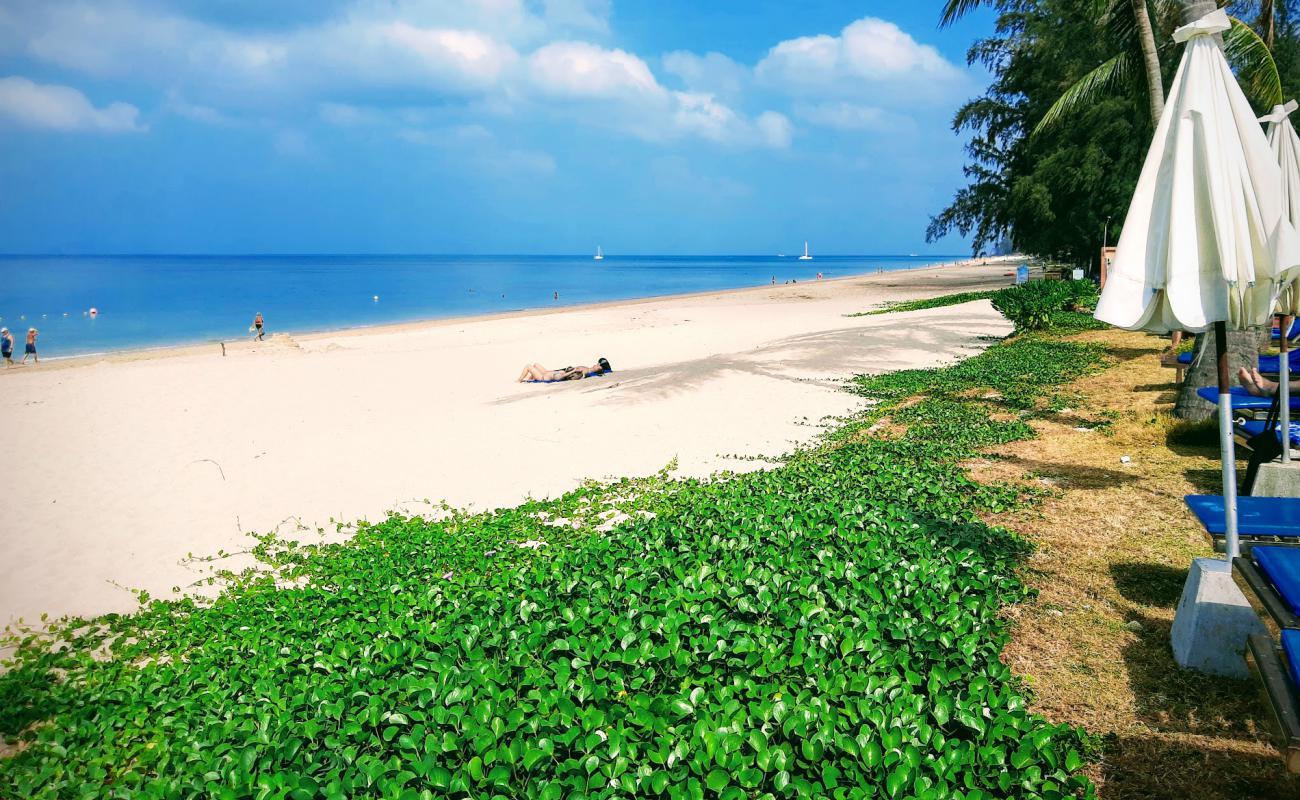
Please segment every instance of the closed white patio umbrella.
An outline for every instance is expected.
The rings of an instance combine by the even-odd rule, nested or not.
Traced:
[[[1117,252],[1095,314],[1097,318],[1121,328],[1159,332],[1215,329],[1219,371],[1219,415],[1228,560],[1238,556],[1235,468],[1225,331],[1269,324],[1281,281],[1300,263],[1300,238],[1284,213],[1280,173],[1267,140],[1224,55],[1218,35],[1231,27],[1225,11],[1217,10],[1175,31],[1174,40],[1187,43],[1126,217]]]
[[[1280,167],[1282,183],[1282,198],[1285,215],[1294,226],[1300,227],[1300,140],[1289,118],[1299,105],[1293,100],[1283,105],[1275,106],[1270,113],[1259,120],[1268,125],[1267,137],[1275,159]],[[1288,336],[1292,320],[1300,309],[1300,282],[1292,280],[1282,285],[1276,309],[1281,316],[1279,396],[1282,437],[1282,462],[1290,462],[1290,402],[1289,345]]]

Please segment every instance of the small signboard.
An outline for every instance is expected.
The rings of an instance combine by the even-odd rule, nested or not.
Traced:
[[[1072,274],[1072,278],[1075,280],[1084,280],[1084,270],[1080,268],[1074,268]]]
[[[1017,267],[1016,271],[1015,280],[1016,284],[1023,284],[1028,282],[1029,278],[1029,270],[1028,265],[1022,264]]]
[[[1101,252],[1100,267],[1100,286],[1104,288],[1107,278],[1108,271],[1114,260],[1117,247],[1103,247]]]

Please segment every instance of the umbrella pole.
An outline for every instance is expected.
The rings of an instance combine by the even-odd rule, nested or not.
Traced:
[[[1227,346],[1226,324],[1221,321],[1214,323],[1219,397],[1218,412],[1222,465],[1222,476],[1225,518],[1225,536],[1226,552],[1229,563],[1239,555],[1237,515],[1237,501],[1235,467],[1235,450],[1232,429],[1232,412],[1229,365]]]
[[[1282,449],[1281,459],[1283,463],[1291,462],[1290,443],[1290,421],[1289,404],[1290,396],[1289,385],[1290,381],[1288,352],[1289,348],[1289,333],[1294,317],[1282,315],[1280,331],[1279,386],[1280,420],[1281,427]]]

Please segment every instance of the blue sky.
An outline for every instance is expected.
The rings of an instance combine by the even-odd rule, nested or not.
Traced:
[[[961,184],[962,142],[949,129],[954,109],[982,91],[988,76],[965,65],[965,49],[993,23],[983,12],[944,31],[936,27],[940,3],[699,0],[45,0],[0,5],[0,198],[0,251],[15,253],[585,253],[601,243],[607,253],[767,253],[796,250],[808,238],[819,253],[956,253],[967,247],[960,239],[924,244],[926,222]]]

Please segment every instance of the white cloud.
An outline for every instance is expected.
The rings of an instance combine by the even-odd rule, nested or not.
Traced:
[[[751,79],[751,70],[719,52],[711,52],[701,55],[685,51],[675,51],[666,54],[661,58],[664,71],[677,78],[688,91],[708,93],[729,100],[735,100],[741,96]]]
[[[240,123],[217,109],[205,105],[190,103],[176,92],[170,92],[163,108],[169,112],[190,120],[212,125],[235,125]]]
[[[390,104],[447,108],[484,117],[553,115],[656,142],[695,138],[730,146],[789,147],[794,130],[787,115],[774,110],[747,109],[756,72],[720,53],[669,52],[657,62],[670,85],[664,85],[647,62],[631,51],[603,46],[574,34],[601,36],[609,31],[610,0],[341,0],[307,23],[269,28],[233,27],[182,15],[155,0],[49,0],[15,12],[0,13],[0,42],[21,42],[29,57],[100,77],[128,78],[173,97],[163,108],[193,120],[223,125],[238,119],[260,119],[271,125],[294,124],[293,115],[314,112],[332,126],[388,124],[393,130],[428,128],[428,121],[399,119]],[[937,81],[955,70],[931,48],[917,43],[891,23],[866,18],[847,27],[840,36],[807,37],[779,43],[756,68],[765,84],[815,98],[819,92],[834,94],[833,87],[862,77],[924,74]],[[357,117],[366,105],[386,108],[379,121]],[[803,83],[821,88],[805,93]]]
[[[20,76],[0,78],[0,117],[28,127],[67,131],[136,132],[146,130],[146,126],[138,122],[139,109],[127,103],[115,102],[103,108],[96,108],[83,93],[71,87],[51,84],[38,84]]]
[[[603,104],[602,113],[590,114],[595,123],[615,127],[647,140],[668,140],[690,135],[723,144],[787,147],[790,140],[788,120],[774,112],[765,112],[760,125],[719,100],[712,93],[669,90],[660,84],[644,60],[623,50],[602,48],[585,42],[559,42],[542,47],[530,56],[527,63],[529,83],[538,91],[553,100]]]
[[[584,42],[557,42],[538,49],[528,59],[528,75],[533,84],[544,93],[563,97],[612,99],[637,94],[655,98],[665,96],[665,91],[658,83],[645,62],[639,58],[622,50],[609,50]]]
[[[609,19],[611,11],[611,0],[543,0],[544,18],[549,25],[563,29],[582,30],[605,34],[609,32]]]
[[[963,72],[948,61],[932,46],[920,44],[895,24],[884,20],[869,17],[853,22],[837,36],[819,35],[785,40],[774,46],[755,68],[755,76],[762,84],[794,93],[813,93],[835,95],[853,95],[879,93],[914,97],[918,89],[927,95],[964,82]]]
[[[419,57],[434,76],[451,76],[466,83],[488,86],[496,84],[507,69],[519,58],[512,47],[477,31],[440,28],[420,28],[404,22],[393,22],[381,28],[383,37],[389,42]]]
[[[756,127],[762,138],[769,147],[784,148],[789,146],[792,139],[793,127],[790,121],[785,115],[771,111],[766,111],[759,115],[756,121]]]
[[[794,108],[794,113],[801,119],[812,124],[841,130],[856,131],[875,131],[884,132],[913,130],[916,124],[910,117],[877,107],[840,101],[808,104],[804,103],[797,103]]]

